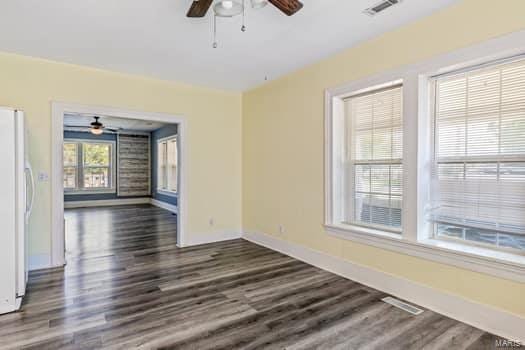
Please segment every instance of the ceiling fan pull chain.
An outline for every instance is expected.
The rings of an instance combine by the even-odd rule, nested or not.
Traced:
[[[216,14],[214,14],[213,27],[213,48],[217,48],[218,46],[216,37],[217,35],[217,18]]]
[[[242,24],[241,31],[244,32],[246,31],[245,20],[245,0],[243,0],[242,9]]]

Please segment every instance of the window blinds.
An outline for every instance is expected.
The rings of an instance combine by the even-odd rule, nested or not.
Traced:
[[[175,138],[167,141],[167,161],[168,169],[167,173],[168,181],[168,188],[170,191],[177,192],[177,157],[178,159],[177,152],[177,141]]]
[[[525,58],[517,61],[496,64],[457,74],[435,78],[435,103],[434,134],[435,142],[433,184],[431,196],[433,201],[432,217],[436,223],[436,234],[498,246],[525,249],[525,184]]]
[[[177,139],[174,137],[166,140],[158,142],[158,179],[157,188],[161,190],[176,192],[177,190],[177,164],[178,160]]]
[[[346,205],[347,221],[368,226],[379,226],[399,231],[401,226],[402,188],[403,169],[402,164],[403,140],[402,115],[402,88],[400,85],[351,97],[346,100],[347,150],[347,160],[348,164]]]

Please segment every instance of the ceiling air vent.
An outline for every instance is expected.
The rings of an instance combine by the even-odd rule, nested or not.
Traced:
[[[385,0],[375,4],[375,5],[364,10],[364,13],[370,16],[373,16],[392,6],[397,4],[401,2],[401,0]]]

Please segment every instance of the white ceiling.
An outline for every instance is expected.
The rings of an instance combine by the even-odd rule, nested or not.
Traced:
[[[266,77],[271,80],[367,39],[424,16],[458,0],[406,0],[374,17],[369,17],[361,12],[378,0],[303,0],[304,8],[294,16],[288,18],[271,5],[259,10],[253,10],[247,6],[246,33],[240,32],[241,18],[218,19],[219,48],[212,49],[212,10],[204,19],[191,19],[184,17],[192,0],[1,0],[0,5],[0,50],[73,63],[211,87],[240,91],[262,84]]]
[[[119,129],[124,131],[145,132],[151,132],[164,126],[166,124],[150,121],[107,116],[100,116],[99,122],[101,122],[105,127]],[[71,126],[80,126],[89,127],[94,120],[93,115],[65,114],[64,117],[64,125],[65,129],[74,130],[80,129]]]

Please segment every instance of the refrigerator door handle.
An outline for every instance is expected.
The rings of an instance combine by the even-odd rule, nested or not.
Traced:
[[[30,183],[31,187],[31,197],[29,202],[27,203],[26,208],[26,216],[28,219],[30,215],[33,207],[35,192],[35,186],[33,172],[31,167],[29,163],[27,163],[25,168],[26,172],[29,176]]]

